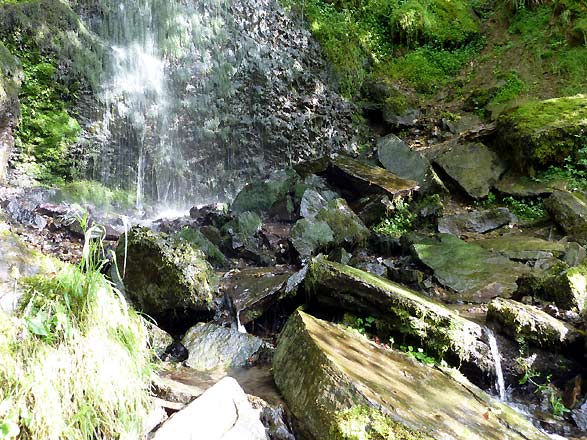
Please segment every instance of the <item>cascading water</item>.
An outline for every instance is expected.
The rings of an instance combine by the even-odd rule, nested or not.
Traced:
[[[501,358],[499,350],[495,336],[492,331],[488,328],[486,328],[486,333],[494,363],[495,367],[496,382],[496,386],[500,400],[505,402],[506,396],[506,391],[505,382],[502,369],[501,362]]]
[[[104,44],[104,70],[97,98],[102,104],[100,114],[88,117],[92,122],[86,126],[87,147],[84,151],[87,175],[108,185],[136,191],[138,205],[145,199],[173,207],[218,201],[231,196],[250,179],[297,160],[344,148],[353,149],[356,145],[352,123],[352,108],[327,86],[326,68],[321,59],[319,48],[299,22],[291,21],[275,0],[102,0],[83,14],[88,25]]]

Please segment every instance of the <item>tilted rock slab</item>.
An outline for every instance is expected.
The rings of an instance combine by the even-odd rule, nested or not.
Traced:
[[[260,420],[259,413],[252,408],[244,392],[238,384],[236,380],[230,377],[226,377],[209,389],[197,399],[182,410],[174,415],[158,429],[151,440],[192,440],[196,439],[209,440],[268,440],[265,429]]]
[[[557,224],[561,226],[565,233],[569,235],[581,243],[587,243],[587,194],[581,192],[555,191],[545,202],[545,206],[549,213]]]
[[[544,440],[548,438],[510,408],[498,402],[457,374],[452,377],[440,370],[421,364],[402,353],[383,349],[366,339],[332,324],[299,311],[291,316],[281,334],[273,363],[275,381],[294,415],[299,419],[314,438],[322,440],[354,439],[358,432],[367,434],[366,438],[382,438],[462,440]]]
[[[419,293],[388,280],[352,267],[329,261],[322,258],[316,258],[311,261],[306,278],[306,286],[311,296],[311,300],[323,305],[375,317],[384,321],[391,331],[421,340],[428,352],[452,356],[456,365],[463,363],[485,372],[492,372],[494,367],[489,347],[485,341],[486,336],[481,326],[460,316],[444,306]]]

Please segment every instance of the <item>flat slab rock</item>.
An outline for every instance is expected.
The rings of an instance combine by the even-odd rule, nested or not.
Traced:
[[[487,196],[492,186],[495,184],[506,169],[504,164],[494,152],[490,150],[484,145],[480,143],[470,143],[463,145],[457,144],[451,149],[436,157],[434,161],[466,194],[475,199],[479,199]]]
[[[440,234],[435,238],[424,239],[412,245],[416,257],[433,271],[436,278],[441,284],[458,293],[448,298],[450,300],[477,303],[487,302],[495,297],[510,297],[517,288],[516,280],[522,275],[528,273],[530,269],[526,266],[510,260],[502,255],[493,253],[474,243],[468,243],[450,234]]]
[[[195,439],[218,440],[268,440],[265,429],[259,418],[259,412],[253,409],[248,400],[246,395],[235,379],[227,376],[205,392],[198,398],[165,422],[154,434],[150,439],[155,440],[191,440]]]
[[[346,187],[351,188],[355,187],[357,192],[376,193],[383,193],[389,196],[408,196],[418,189],[418,184],[413,180],[406,179],[394,174],[383,168],[367,164],[358,160],[343,156],[339,156],[331,160],[329,169],[333,172],[328,176],[340,179],[342,178]]]
[[[557,349],[568,346],[577,342],[580,338],[579,332],[572,326],[549,315],[536,307],[520,303],[516,301],[500,298],[496,298],[488,304],[487,320],[497,322],[503,332],[515,338],[521,338],[526,341],[545,348]]]
[[[405,438],[421,440],[441,439],[528,440],[544,440],[548,438],[510,408],[494,400],[459,375],[452,376],[440,370],[419,363],[400,352],[383,349],[366,339],[335,325],[298,311],[291,316],[280,336],[273,364],[275,380],[293,413],[316,439],[351,439],[356,432],[367,432],[370,438]]]
[[[492,209],[467,212],[459,214],[449,215],[440,218],[438,222],[438,230],[442,233],[448,233],[459,236],[463,233],[469,232],[484,233],[501,227],[516,221],[516,217],[506,208],[496,208]]]
[[[297,288],[297,284],[293,282],[289,283],[288,282],[294,273],[286,268],[272,267],[274,268],[247,268],[222,280],[222,290],[230,297],[241,324],[246,324],[260,317],[268,310],[290,294],[295,295]]]
[[[539,182],[531,179],[525,176],[515,176],[510,174],[506,174],[494,185],[495,189],[501,193],[515,197],[531,197],[548,196],[556,190],[566,190],[566,181]]]
[[[473,243],[482,247],[488,250],[497,252],[511,259],[518,260],[532,260],[552,258],[554,257],[558,258],[564,255],[566,251],[566,247],[563,243],[541,239],[537,237],[525,235],[504,235],[496,238],[476,240]]]

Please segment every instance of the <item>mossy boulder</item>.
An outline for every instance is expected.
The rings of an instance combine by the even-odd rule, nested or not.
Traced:
[[[116,249],[117,265],[123,279],[126,293],[139,309],[152,316],[172,315],[187,312],[211,310],[215,287],[215,277],[210,265],[206,260],[204,254],[193,246],[162,233],[158,234],[144,227],[135,226],[120,238]]]
[[[191,244],[205,254],[209,262],[218,267],[226,267],[228,264],[228,260],[215,244],[210,241],[200,230],[188,227],[185,227],[174,235],[175,236]]]
[[[334,234],[327,222],[323,221],[310,220],[305,218],[297,221],[291,230],[291,235],[290,240],[294,248],[298,253],[302,261],[304,261],[321,250],[325,250],[334,243]]]
[[[363,223],[359,217],[353,212],[344,199],[339,198],[328,202],[327,206],[318,212],[316,216],[316,220],[326,222],[333,232],[334,244],[341,245],[354,246],[366,242],[370,235],[370,231]]]
[[[451,149],[441,154],[433,160],[435,163],[453,183],[459,189],[472,198],[479,199],[487,196],[491,188],[505,171],[506,169],[505,165],[497,155],[483,144],[479,143],[470,143],[466,144],[457,144]]]
[[[520,303],[516,301],[500,298],[496,298],[488,304],[487,321],[496,322],[499,326],[500,330],[518,340],[524,341],[547,349],[558,350],[577,343],[581,338],[580,334],[574,327],[551,316],[536,307]]]
[[[545,202],[545,206],[547,210],[556,223],[562,227],[566,234],[583,244],[587,243],[587,194],[580,192],[554,191],[550,197]]]
[[[403,353],[384,349],[348,330],[298,311],[291,316],[279,337],[277,349],[273,361],[274,378],[286,401],[289,408],[312,438],[328,440],[384,439],[427,440],[446,438],[458,440],[475,439],[544,440],[548,438],[512,409],[495,401],[460,375],[450,375],[437,369],[420,364]]]
[[[542,282],[542,289],[537,293],[543,298],[552,301],[560,307],[582,313],[587,309],[587,266],[581,265],[574,267],[568,268],[563,264],[558,264],[548,271]]]
[[[299,182],[300,178],[296,171],[292,169],[274,171],[268,178],[255,180],[244,187],[236,196],[230,208],[232,212],[239,214],[248,211],[253,211],[260,215],[268,213],[272,208],[275,205],[285,198],[295,186]]]
[[[497,136],[496,145],[506,156],[510,158],[517,169],[523,172],[531,172],[536,168],[543,168],[549,165],[562,165],[566,157],[574,155],[577,151],[587,143],[587,95],[577,95],[568,97],[563,97],[536,102],[527,103],[501,115],[497,122]]]
[[[413,242],[412,247],[415,255],[421,262],[432,270],[436,279],[442,284],[456,292],[455,296],[450,294],[448,299],[456,302],[463,301],[478,303],[487,302],[496,296],[509,297],[518,289],[517,282],[518,278],[530,271],[527,267],[519,263],[511,261],[502,255],[489,251],[474,243],[468,243],[450,234],[438,234],[437,237],[423,239]]]
[[[463,363],[472,365],[477,371],[492,372],[493,364],[488,346],[484,341],[484,332],[480,326],[459,316],[444,306],[419,293],[386,279],[352,267],[329,261],[319,257],[311,260],[306,277],[306,288],[310,293],[311,301],[327,307],[346,310],[352,313],[360,313],[365,316],[372,316],[382,321],[387,332],[398,334],[422,344],[429,353],[434,353],[440,357],[445,356],[454,360],[456,365]]]

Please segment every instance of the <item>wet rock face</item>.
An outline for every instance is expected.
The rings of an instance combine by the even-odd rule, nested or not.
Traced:
[[[262,347],[262,340],[252,335],[245,333],[240,333],[237,329],[223,327],[210,323],[200,323],[189,329],[182,340],[182,344],[188,349],[189,357],[185,362],[188,367],[204,371],[219,368],[231,368],[242,367],[248,364],[252,364]]]
[[[487,196],[492,185],[496,183],[505,170],[505,165],[494,152],[488,149],[485,145],[478,143],[472,143],[463,145],[457,144],[451,150],[447,151],[439,156],[434,161],[455,184],[471,198],[478,199]]]
[[[18,96],[23,75],[22,68],[19,61],[13,56],[10,53],[2,43],[0,43],[0,183],[5,182],[8,163],[11,153],[14,147],[14,129],[17,127],[20,110]]]
[[[291,316],[280,336],[273,364],[275,380],[294,415],[303,421],[307,430],[316,439],[352,439],[355,432],[366,432],[374,438],[401,438],[419,440],[446,438],[460,440],[475,438],[491,440],[546,440],[547,436],[540,432],[510,408],[496,402],[461,376],[450,376],[436,369],[419,364],[404,354],[384,349],[341,328],[298,311]]]
[[[137,308],[152,316],[160,316],[164,314],[175,315],[188,311],[206,311],[211,310],[215,280],[210,264],[206,261],[203,253],[187,243],[182,243],[164,234],[158,234],[146,228],[135,226],[129,230],[128,234],[121,237],[116,250],[118,269],[122,276],[126,292]]]

